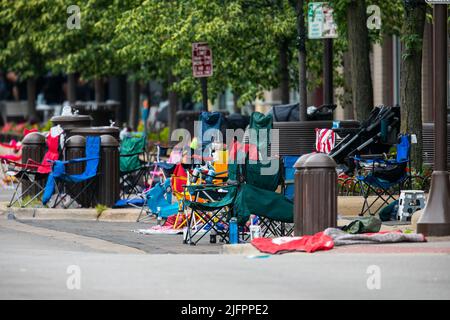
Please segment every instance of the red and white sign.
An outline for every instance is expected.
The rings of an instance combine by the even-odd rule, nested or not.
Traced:
[[[211,50],[206,42],[199,43],[192,43],[192,62],[193,76],[198,78],[199,77],[209,77],[213,75],[213,69],[212,52]]]

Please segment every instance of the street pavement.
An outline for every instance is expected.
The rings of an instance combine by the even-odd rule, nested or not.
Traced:
[[[31,226],[66,232],[78,235],[100,239],[114,243],[138,249],[150,254],[178,254],[182,253],[189,254],[217,254],[221,253],[222,244],[218,243],[214,244],[210,244],[208,234],[195,246],[183,244],[183,234],[173,235],[163,235],[159,234],[145,235],[134,232],[132,230],[143,229],[147,229],[156,224],[156,220],[154,218],[152,221],[144,223],[128,222],[113,222],[91,221],[63,220],[22,220],[21,222]]]
[[[208,254],[149,254],[123,250],[128,247],[99,239],[44,228],[35,224],[6,220],[3,216],[0,227],[0,298],[5,299],[208,299],[426,299],[450,299],[450,255],[442,253],[391,252],[387,254],[379,252],[342,252],[335,255],[333,251],[310,254],[303,253],[272,256],[259,256]],[[74,269],[79,275],[79,288],[72,283]],[[374,270],[378,277],[374,288],[372,277]],[[143,241],[151,241],[152,236],[142,236]],[[186,252],[192,251],[192,246],[184,246]],[[441,242],[442,246],[448,247],[448,242]],[[111,227],[120,231],[120,226]],[[75,228],[83,228],[77,223]],[[55,222],[47,222],[49,226]]]
[[[70,220],[8,220],[4,214],[0,219],[0,299],[223,299],[227,300],[252,299],[450,299],[450,238],[431,239],[429,243],[408,243],[385,245],[339,247],[327,252],[319,252],[312,254],[300,253],[270,256],[247,254],[221,254],[223,246],[210,244],[208,239],[196,246],[183,245],[181,235],[140,235],[131,230],[151,227],[149,223],[109,222]],[[0,193],[0,200],[5,200],[5,195]]]

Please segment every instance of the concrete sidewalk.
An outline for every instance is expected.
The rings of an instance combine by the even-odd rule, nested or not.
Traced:
[[[62,219],[85,220],[111,221],[124,222],[133,222],[137,220],[140,210],[132,208],[118,209],[107,209],[100,214],[99,215],[95,209],[59,209],[37,208],[7,208],[8,201],[0,202],[0,215],[10,213],[14,213],[17,218],[24,219],[30,219],[34,218],[41,219]],[[346,197],[342,196],[338,198],[338,214],[343,217],[356,216],[360,213],[364,200],[362,197],[354,196]]]

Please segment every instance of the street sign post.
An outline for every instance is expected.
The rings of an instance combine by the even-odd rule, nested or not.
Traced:
[[[338,37],[337,26],[334,19],[333,13],[333,9],[328,2],[313,2],[308,4],[308,37],[311,39],[323,39],[324,45],[323,65],[324,83],[323,88],[324,104],[332,105],[334,102],[333,77],[333,39]]]
[[[326,2],[313,2],[308,4],[308,37],[311,39],[332,39],[338,37],[337,26],[334,20],[333,12],[333,8]]]
[[[213,76],[213,70],[212,51],[206,42],[201,42],[197,43],[192,43],[192,62],[193,76],[200,79],[201,86],[202,90],[203,110],[207,112],[208,106],[207,79],[207,77]]]
[[[213,75],[213,69],[212,52],[208,45],[208,43],[204,42],[198,43],[192,43],[192,62],[193,74],[195,78],[209,77]]]

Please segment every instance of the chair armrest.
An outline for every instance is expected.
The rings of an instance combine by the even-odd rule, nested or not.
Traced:
[[[63,165],[74,163],[87,162],[87,161],[100,159],[100,157],[93,157],[89,158],[78,158],[65,161],[59,160],[47,160],[48,162],[53,163],[57,162],[60,163],[65,164]]]
[[[120,154],[119,157],[130,157],[138,155],[145,154],[145,151],[140,151],[142,152],[138,152],[127,154]]]

